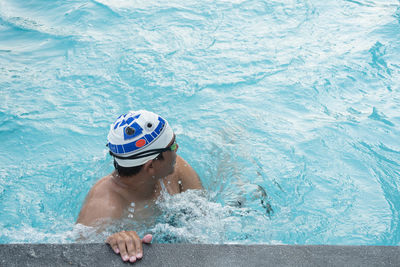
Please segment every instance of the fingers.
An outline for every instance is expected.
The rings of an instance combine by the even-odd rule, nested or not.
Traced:
[[[142,240],[142,242],[147,244],[151,243],[152,239],[152,235],[150,234],[148,234],[144,236]]]
[[[130,245],[126,244],[129,242],[129,237],[124,231],[119,233],[118,234],[117,239],[118,249],[120,250],[120,254],[123,261],[128,261],[129,259],[127,248]]]
[[[120,251],[119,251],[117,243],[115,238],[112,237],[114,236],[111,236],[107,238],[106,243],[108,243],[116,254],[119,254]]]
[[[131,232],[125,232],[124,235],[124,240],[126,245],[127,251],[127,255],[122,259],[125,261],[129,260],[131,262],[135,262],[136,260],[136,241],[135,243],[136,236],[135,238],[136,233],[134,234]]]
[[[146,243],[150,243],[152,239],[152,235],[147,235],[141,240],[135,231],[121,231],[123,232],[116,233],[108,237],[106,241],[111,247],[116,254],[120,253],[122,260],[126,262],[127,261],[134,262],[139,259],[143,258],[143,251],[142,242]]]
[[[136,251],[135,252],[136,255],[135,255],[137,259],[141,259],[143,255],[143,251],[142,244],[141,240],[138,235],[134,232],[135,237],[134,239]]]

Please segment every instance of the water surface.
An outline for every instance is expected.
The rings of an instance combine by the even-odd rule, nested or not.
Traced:
[[[0,153],[0,242],[70,242],[72,229],[85,196],[96,180],[113,170],[105,145],[108,127],[118,115],[132,109],[149,109],[167,118],[175,130],[180,147],[179,152],[197,171],[208,193],[205,197],[190,192],[158,204],[165,212],[149,231],[156,233],[159,242],[325,244],[400,245],[399,213],[400,209],[400,30],[400,1],[356,1],[292,1],[162,1],[95,0],[49,1],[38,0],[24,1],[2,0],[0,6],[0,136],[3,141]]]

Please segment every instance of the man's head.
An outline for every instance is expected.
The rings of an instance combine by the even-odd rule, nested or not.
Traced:
[[[151,160],[163,158],[163,152],[174,150],[176,151],[175,137],[173,132],[167,121],[158,115],[148,111],[142,110],[137,111],[130,111],[129,113],[122,115],[110,126],[110,130],[108,136],[108,146],[110,150],[110,154],[114,157],[114,164],[117,170],[125,171],[134,168],[140,171],[140,167]]]

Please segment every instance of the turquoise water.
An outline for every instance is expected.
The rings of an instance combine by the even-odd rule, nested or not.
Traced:
[[[118,115],[132,109],[149,109],[168,119],[177,135],[180,153],[197,171],[208,194],[187,193],[160,201],[159,206],[163,213],[154,224],[142,231],[155,233],[157,242],[311,244],[400,245],[400,7],[400,1],[338,1],[334,0],[276,1],[139,1],[117,0],[27,1],[1,0],[0,6],[0,135],[2,142],[0,153],[0,243],[29,242],[71,242],[74,238],[74,223],[86,194],[95,181],[113,169],[105,146],[108,127]]]

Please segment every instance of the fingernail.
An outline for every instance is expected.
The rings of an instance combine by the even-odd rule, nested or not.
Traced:
[[[123,256],[123,260],[125,261],[129,260],[129,257],[126,255],[127,256]]]
[[[137,252],[136,257],[140,259],[140,257],[141,259],[143,255],[142,254],[142,253],[138,253]]]
[[[118,253],[120,252],[118,248],[116,248],[115,251],[116,254],[120,254]]]
[[[131,256],[133,257],[130,257],[130,262],[135,262],[136,261],[136,257],[135,256]]]

